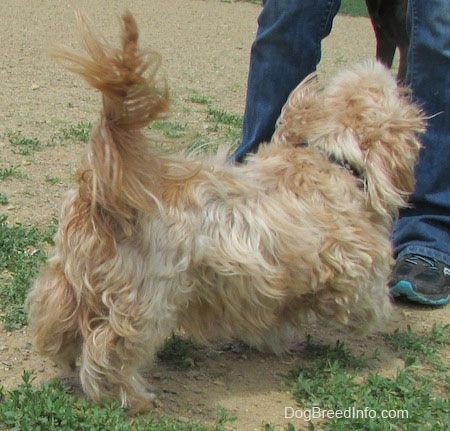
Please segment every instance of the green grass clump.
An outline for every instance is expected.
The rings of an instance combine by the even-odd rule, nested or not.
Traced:
[[[28,431],[42,430],[49,431],[68,431],[83,430],[102,431],[106,429],[121,431],[130,430],[129,426],[122,416],[122,410],[113,405],[106,405],[102,408],[91,407],[88,403],[68,394],[60,382],[56,380],[46,383],[39,387],[34,387],[32,383],[33,379],[30,373],[24,372],[22,377],[23,383],[16,388],[6,393],[0,392],[0,421],[9,429]]]
[[[16,388],[10,391],[5,391],[0,387],[0,430],[37,431],[151,431],[222,431],[225,423],[233,420],[226,415],[223,409],[219,408],[215,424],[209,428],[194,421],[186,422],[168,418],[156,419],[149,415],[143,415],[134,419],[127,418],[125,411],[114,402],[96,406],[89,403],[85,400],[69,394],[59,380],[54,380],[38,386],[33,386],[33,376],[28,372],[24,372],[22,376],[22,383]]]
[[[178,139],[186,136],[188,131],[188,127],[186,123],[182,123],[174,121],[159,120],[152,123],[149,127],[151,130],[155,130],[160,131],[165,138],[172,139]]]
[[[406,330],[402,330],[396,329],[393,333],[385,335],[385,338],[389,344],[399,352],[403,354],[419,354],[425,359],[439,352],[441,348],[450,345],[450,324],[442,325],[435,323],[432,328],[431,331],[424,334],[418,334],[414,332],[409,324]]]
[[[0,308],[1,312],[0,317],[7,330],[21,328],[26,322],[26,313],[23,306],[24,301],[32,280],[36,276],[39,266],[47,258],[41,247],[46,243],[51,243],[55,226],[51,226],[48,230],[43,231],[35,227],[26,227],[20,224],[8,225],[6,216],[0,214]]]
[[[46,175],[45,177],[45,181],[50,184],[54,185],[58,184],[62,182],[60,178],[56,176],[50,175]]]
[[[210,99],[207,97],[206,96],[195,93],[189,99],[190,102],[195,104],[204,105],[210,105],[211,103]]]
[[[35,152],[42,150],[43,147],[40,141],[36,138],[30,138],[23,136],[21,132],[9,132],[8,137],[9,141],[13,148],[13,152],[22,155],[29,155]]]
[[[366,375],[355,379],[355,371],[371,366],[364,357],[355,356],[338,345],[334,348],[318,347],[309,340],[312,354],[308,355],[308,346],[304,349],[311,364],[300,367],[291,374],[294,380],[293,394],[296,401],[307,413],[316,406],[322,413],[328,411],[342,411],[351,416],[344,419],[330,416],[316,417],[317,421],[311,421],[311,429],[320,424],[320,429],[324,431],[373,430],[381,431],[410,429],[425,430],[443,430],[450,422],[450,407],[448,401],[450,390],[450,379],[448,375],[448,366],[436,368],[410,366],[407,361],[405,368],[399,369],[394,376],[384,376],[371,371]],[[421,361],[430,353],[437,354],[439,349],[448,344],[448,328],[435,326],[430,333],[422,336],[415,334],[410,330],[405,334],[397,331],[386,338],[402,349],[411,348],[417,352]],[[418,348],[421,343],[425,343],[425,347]],[[395,417],[383,417],[383,415],[395,415]],[[442,380],[442,371],[446,377]]]
[[[356,355],[341,342],[338,340],[334,346],[320,343],[316,343],[310,335],[307,335],[304,345],[304,349],[302,352],[302,358],[308,360],[314,360],[314,365],[325,366],[330,362],[338,362],[341,367],[358,370],[366,368],[370,365],[371,359],[367,358],[364,353]]]
[[[75,143],[79,142],[81,143],[85,143],[89,142],[90,137],[92,129],[92,123],[88,122],[79,122],[78,124],[70,126],[66,128],[63,128],[57,136],[52,139],[54,140],[59,140],[68,141],[68,143]]]
[[[240,129],[242,126],[243,116],[239,115],[227,112],[227,111],[210,107],[207,113],[207,120],[212,123],[226,125],[236,128]]]
[[[0,192],[0,205],[7,205],[9,203],[9,199],[7,194],[5,193]]]
[[[191,368],[194,364],[197,357],[196,346],[190,339],[182,337],[173,333],[165,342],[163,346],[157,354],[157,357],[163,362],[173,368],[183,370]]]
[[[0,168],[0,181],[2,181],[9,178],[13,178],[20,179],[24,178],[24,175],[19,171],[17,167],[9,166],[11,167],[4,168]]]

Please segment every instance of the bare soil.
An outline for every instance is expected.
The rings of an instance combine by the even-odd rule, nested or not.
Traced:
[[[100,106],[99,96],[77,78],[61,70],[46,54],[46,49],[56,43],[78,47],[74,24],[74,8],[85,9],[108,40],[117,40],[120,13],[130,6],[130,2],[119,0],[75,1],[43,0],[2,0],[0,27],[2,54],[0,58],[0,168],[16,166],[25,178],[0,181],[0,192],[8,194],[9,203],[0,210],[7,213],[9,221],[44,226],[57,214],[61,195],[70,185],[83,149],[83,145],[53,146],[27,156],[13,154],[8,139],[8,131],[16,131],[45,143],[62,128],[82,122],[95,122]],[[131,6],[140,27],[142,44],[160,52],[163,58],[163,70],[169,84],[174,102],[179,108],[193,91],[208,98],[217,108],[242,115],[244,105],[249,51],[256,29],[256,19],[261,7],[247,2],[232,3],[216,0],[134,0]],[[259,430],[265,422],[281,427],[290,421],[284,418],[284,406],[295,406],[285,379],[287,373],[301,363],[301,353],[278,358],[246,350],[234,353],[219,345],[206,348],[189,371],[174,371],[159,363],[149,374],[160,395],[159,413],[213,422],[218,404],[238,418],[229,428],[239,430]],[[322,61],[318,70],[322,80],[338,68],[350,62],[373,57],[376,48],[369,19],[337,16],[331,36],[324,41]],[[0,329],[0,384],[9,390],[19,384],[23,370],[33,370],[39,382],[55,377],[60,373],[53,364],[32,353],[26,328],[11,333]],[[378,371],[385,375],[393,374],[402,363],[377,334],[361,339],[355,339],[342,332],[315,327],[308,330],[318,341],[334,343],[338,339],[357,352],[373,353],[378,349],[382,357]],[[395,319],[387,325],[386,332],[411,325],[413,330],[420,332],[429,330],[435,322],[450,323],[449,309],[420,307],[399,303]],[[186,118],[193,126],[201,128],[203,120],[193,111]],[[57,177],[61,180],[55,185],[46,180],[47,176]],[[444,360],[450,360],[449,350],[444,352]]]

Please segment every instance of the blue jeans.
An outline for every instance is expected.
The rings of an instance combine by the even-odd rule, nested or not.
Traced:
[[[415,173],[416,181],[415,191],[411,198],[411,208],[403,209],[394,229],[393,238],[396,257],[412,253],[434,258],[450,266],[450,0],[409,0],[407,21],[410,35],[410,45],[408,56],[407,82],[411,87],[415,98],[429,116],[427,132],[422,136],[423,147]]]
[[[423,148],[416,170],[416,189],[411,198],[411,208],[402,210],[394,229],[393,240],[396,257],[412,252],[434,258],[450,266],[450,0],[409,0],[408,21],[411,42],[408,57],[408,74],[407,79],[417,101],[430,117],[427,132],[422,136]],[[340,0],[263,0],[263,10],[258,21],[259,27],[251,52],[246,106],[243,126],[242,143],[231,157],[240,163],[248,152],[256,152],[259,144],[270,140],[281,109],[289,94],[304,77],[315,70],[321,55],[321,40],[331,32],[332,21],[340,6]]]
[[[231,158],[240,163],[248,152],[256,152],[259,144],[270,140],[274,130],[276,121],[288,96],[301,80],[316,69],[321,57],[321,40],[331,32],[332,21],[340,6],[341,0],[263,0],[263,9],[258,19],[259,26],[256,37],[251,49],[249,74],[248,78],[247,95],[242,134],[242,142]]]

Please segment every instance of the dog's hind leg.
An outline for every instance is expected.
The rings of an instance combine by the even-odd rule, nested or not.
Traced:
[[[47,267],[41,273],[27,297],[26,304],[29,313],[28,320],[33,346],[37,351],[52,358],[56,363],[64,369],[74,371],[76,360],[80,353],[82,340],[78,325],[79,304],[73,288],[67,279],[62,268],[59,258],[55,256],[49,260]]]
[[[109,324],[105,322],[96,327],[85,341],[83,348],[80,372],[80,377],[83,389],[88,397],[97,403],[105,399],[110,400],[115,399],[124,407],[129,408],[134,413],[149,410],[157,395],[150,392],[147,383],[140,373],[140,368],[144,362],[144,346],[118,335]]]
[[[88,397],[96,402],[106,399],[115,399],[124,407],[129,408],[132,414],[152,409],[152,403],[156,397],[149,389],[149,383],[141,376],[141,371],[151,363],[157,351],[165,340],[176,327],[174,312],[164,296],[168,289],[165,281],[149,283],[144,274],[137,275],[139,271],[130,265],[125,265],[119,273],[126,273],[125,266],[134,271],[135,277],[125,277],[130,284],[123,286],[115,285],[102,294],[102,302],[105,306],[100,315],[89,317],[89,324],[84,325],[86,331],[81,360],[80,375],[82,386]],[[142,261],[137,267],[144,268]]]

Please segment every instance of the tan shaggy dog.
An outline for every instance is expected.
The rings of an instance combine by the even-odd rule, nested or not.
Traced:
[[[96,36],[84,17],[79,18],[86,57],[60,49],[54,55],[103,94],[103,110],[77,174],[77,186],[65,195],[54,250],[27,299],[34,348],[71,370],[79,369],[82,387],[90,400],[115,399],[134,412],[149,409],[154,398],[139,370],[149,364],[167,336],[179,328],[201,341],[237,338],[259,349],[282,352],[311,316],[351,328],[371,330],[390,316],[391,305],[387,284],[392,262],[390,236],[392,220],[413,188],[413,169],[420,146],[416,134],[424,129],[420,111],[405,98],[388,71],[378,64],[359,65],[336,76],[324,90],[319,90],[315,77],[307,78],[291,95],[283,111],[273,140],[239,167],[228,164],[224,154],[212,158],[180,156],[162,157],[152,149],[142,130],[168,108],[167,91],[156,79],[159,55],[138,50],[136,22],[128,12],[123,17],[122,47],[116,50]]]

